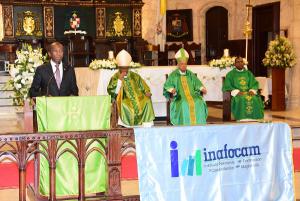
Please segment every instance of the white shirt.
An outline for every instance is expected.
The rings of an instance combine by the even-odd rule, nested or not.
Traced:
[[[50,63],[52,67],[53,73],[55,76],[56,68],[56,63],[52,60],[50,60]],[[60,77],[62,81],[63,73],[63,66],[61,61],[59,65]]]
[[[115,92],[115,94],[118,94],[122,85],[122,80],[118,79],[117,86]]]

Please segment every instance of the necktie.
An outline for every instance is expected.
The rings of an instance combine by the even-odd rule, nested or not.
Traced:
[[[56,82],[59,89],[60,89],[61,81],[60,71],[59,68],[59,64],[56,64],[55,67],[56,67],[55,76]]]

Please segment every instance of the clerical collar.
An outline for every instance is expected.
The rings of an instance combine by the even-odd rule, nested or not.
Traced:
[[[184,72],[183,73],[180,69],[179,71],[180,75],[186,75],[186,71]]]
[[[241,70],[240,70],[236,68],[236,69],[238,72],[242,72],[246,69],[244,68]]]
[[[129,69],[127,73],[124,77],[124,79],[127,79],[130,72]]]

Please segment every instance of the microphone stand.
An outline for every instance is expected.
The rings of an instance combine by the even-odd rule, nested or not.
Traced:
[[[48,81],[46,91],[46,97],[50,96],[49,95],[49,86],[51,81],[54,77],[54,74],[53,74]]]
[[[46,130],[48,130],[48,110],[47,97],[49,97],[49,87],[51,80],[55,77],[55,73],[53,73],[53,74],[48,81],[46,91],[45,103],[46,109],[46,119],[47,125],[46,126]],[[55,69],[58,70],[60,69]]]

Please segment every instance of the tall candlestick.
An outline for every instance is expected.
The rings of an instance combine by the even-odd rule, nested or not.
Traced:
[[[250,14],[250,8],[254,7],[251,4],[251,0],[249,0],[248,3],[247,5],[246,3],[247,15],[246,20],[244,28],[244,34],[246,39],[246,43],[245,54],[246,60],[248,60],[248,42],[249,36],[250,36],[252,32],[251,25],[249,20]]]

